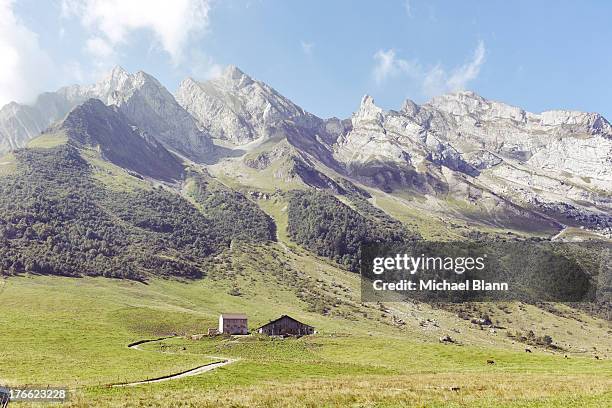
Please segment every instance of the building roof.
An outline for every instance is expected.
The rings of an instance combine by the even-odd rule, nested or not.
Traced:
[[[287,315],[283,315],[278,318],[267,323],[255,329],[256,330],[258,330],[268,325],[275,323],[280,320],[284,318],[287,318],[292,320],[305,326],[306,326],[310,327],[314,329],[314,327],[307,324],[303,323],[292,317]]]
[[[221,316],[224,319],[247,319],[247,315],[242,313],[222,313]]]

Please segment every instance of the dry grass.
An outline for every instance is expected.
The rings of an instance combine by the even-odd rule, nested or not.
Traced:
[[[268,382],[254,386],[228,388],[225,393],[215,389],[188,387],[176,389],[149,388],[145,390],[135,390],[129,395],[98,395],[93,401],[80,395],[74,398],[68,407],[82,407],[94,405],[105,405],[127,407],[159,406],[194,407],[267,407],[290,408],[343,407],[487,407],[495,406],[512,407],[604,407],[612,403],[612,380],[608,377],[519,374],[446,374],[433,374],[386,376],[348,377],[329,379],[306,380],[282,383]]]

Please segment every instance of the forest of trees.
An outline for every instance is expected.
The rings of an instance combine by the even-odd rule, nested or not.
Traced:
[[[275,239],[276,232],[273,220],[241,193],[233,190],[204,174],[193,173],[189,175],[195,184],[190,193],[195,205],[177,193],[161,187],[149,189],[109,189],[92,176],[92,166],[81,157],[78,149],[67,145],[48,149],[22,149],[14,152],[18,162],[16,174],[0,177],[0,274],[34,273],[73,276],[89,275],[144,280],[149,274],[194,278],[204,276],[207,258],[229,246],[232,241],[263,242]],[[368,242],[405,240],[415,238],[401,223],[390,217],[357,194],[348,194],[356,209],[350,208],[328,193],[313,190],[289,192],[288,231],[293,240],[320,255],[328,257],[352,270],[358,269],[360,245]]]
[[[209,209],[210,216],[205,215],[180,195],[160,187],[148,190],[118,191],[107,188],[92,177],[89,163],[81,157],[78,150],[68,145],[50,149],[24,149],[14,152],[17,159],[17,174],[0,177],[0,273],[15,274],[24,272],[73,276],[90,275],[144,280],[149,274],[195,278],[203,275],[206,258],[229,246],[232,239],[260,241],[270,239],[273,229],[263,213],[257,214],[245,203],[237,205],[231,193],[206,193],[205,207]],[[244,218],[250,217],[253,225],[261,224],[261,228],[249,228],[229,221],[235,218],[243,218],[240,211],[245,211]]]
[[[194,185],[192,196],[208,219],[214,220],[215,226],[222,233],[229,236],[233,239],[251,242],[260,242],[276,240],[276,227],[273,220],[255,204],[238,191],[233,190],[218,182],[199,174],[191,174]]]
[[[332,259],[350,270],[357,271],[359,266],[360,246],[365,243],[382,242],[400,242],[418,238],[418,235],[411,233],[403,225],[372,205],[364,199],[356,196],[351,196],[359,212],[353,209],[340,201],[332,195],[325,192],[312,190],[308,191],[296,191],[289,193],[288,220],[288,232],[292,240],[320,255]]]

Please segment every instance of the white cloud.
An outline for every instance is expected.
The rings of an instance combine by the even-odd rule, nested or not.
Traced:
[[[473,56],[472,60],[460,67],[454,70],[447,81],[448,88],[454,91],[464,89],[468,83],[478,77],[481,67],[485,60],[485,47],[482,40],[478,44]]]
[[[386,50],[388,51],[379,50],[375,53],[374,58],[376,62],[373,72],[373,75],[376,82],[380,84],[381,83],[391,76],[396,74],[398,71],[398,67],[396,61],[395,51],[392,49]]]
[[[419,64],[415,62],[397,58],[395,50],[390,49],[386,51],[382,50],[377,51],[374,55],[376,62],[373,71],[373,76],[376,83],[380,84],[389,79],[400,74],[404,74],[414,78],[420,76],[420,68]]]
[[[52,74],[53,68],[51,60],[41,48],[39,44],[37,35],[26,27],[14,13],[12,0],[0,0],[0,106],[14,100],[20,102],[29,102],[33,101],[38,92],[44,87]]]
[[[449,71],[445,70],[440,64],[434,66],[427,69],[423,68],[417,61],[398,58],[394,49],[385,50],[378,50],[374,55],[375,64],[372,73],[374,79],[377,84],[381,84],[391,78],[396,77],[401,75],[419,83],[423,94],[430,97],[448,92],[453,92],[465,89],[469,83],[478,77],[481,68],[485,60],[485,56],[486,52],[484,44],[481,40],[477,46],[471,59],[464,64]]]
[[[408,17],[412,17],[412,11],[411,0],[404,0],[404,9]]]
[[[88,39],[86,43],[86,49],[90,54],[99,59],[106,60],[113,56],[114,52],[112,47],[109,42],[104,39],[100,37],[95,36]]]
[[[190,75],[199,80],[212,79],[220,76],[223,71],[223,66],[215,62],[213,58],[207,55],[201,51],[196,49],[190,52]]]
[[[438,64],[425,72],[422,81],[422,93],[429,97],[438,95],[443,94],[451,90],[448,87],[447,78],[447,74],[445,70]]]
[[[151,32],[159,46],[170,55],[175,65],[179,64],[183,59],[185,46],[191,37],[203,31],[208,27],[210,4],[210,0],[62,0],[62,13],[65,18],[75,17],[79,19],[84,27],[92,34],[87,43],[86,49],[98,58],[110,58],[114,53],[109,51],[129,42],[130,36],[133,32],[140,30],[147,30]]]
[[[301,42],[302,51],[303,51],[305,55],[310,56],[312,55],[314,47],[314,43],[310,42],[302,41]]]

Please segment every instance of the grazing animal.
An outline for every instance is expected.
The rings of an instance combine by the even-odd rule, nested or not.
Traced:
[[[446,335],[439,338],[439,342],[442,343],[455,343],[455,340],[450,336]]]
[[[452,387],[451,390],[452,391],[458,392],[460,389],[460,387]]]
[[[530,353],[532,353],[532,350],[528,348],[527,349],[526,347],[525,352]]]
[[[490,365],[495,364],[495,361],[493,360],[487,360],[487,364],[492,364]]]

